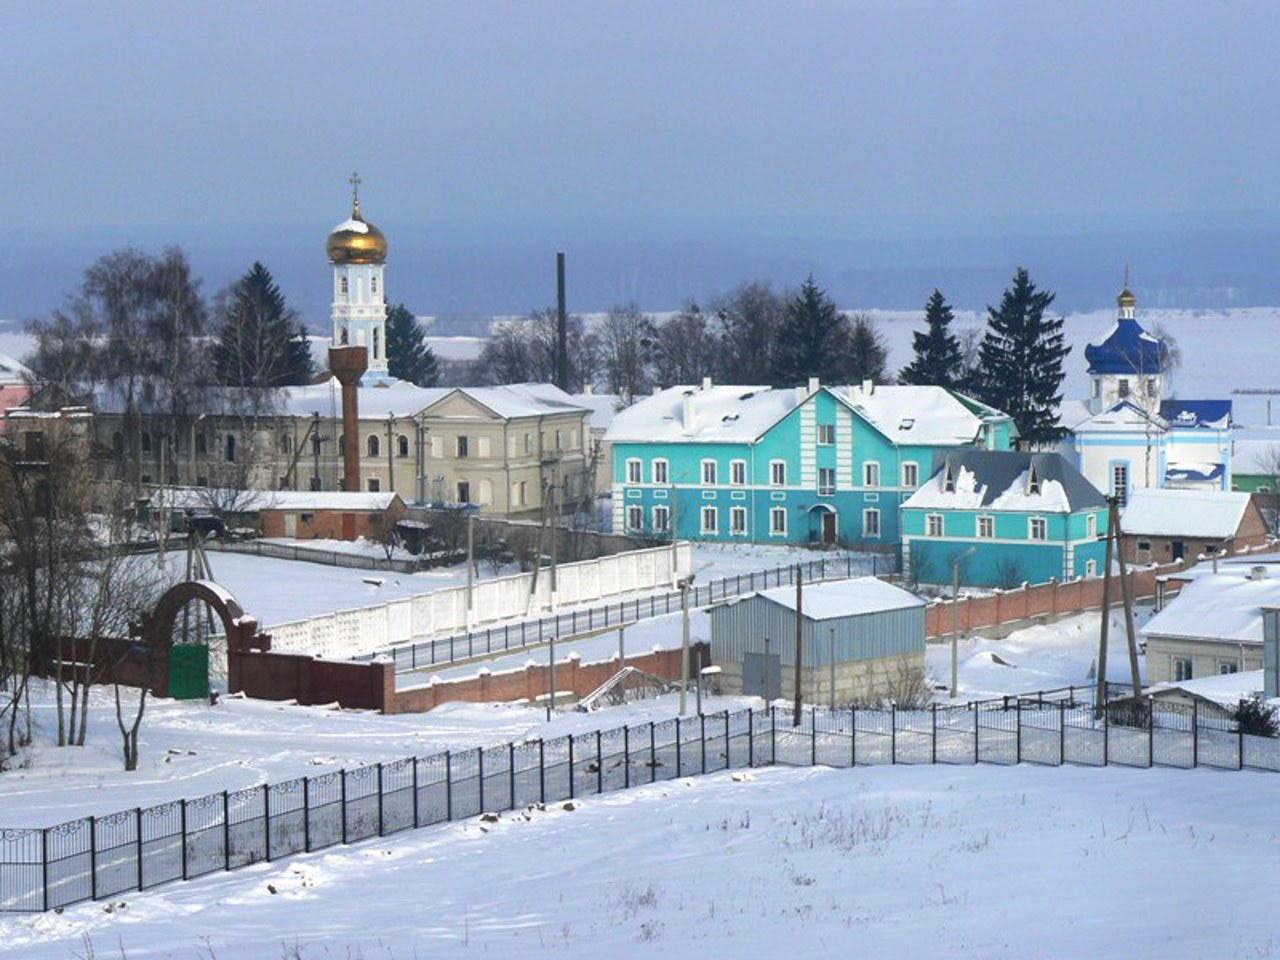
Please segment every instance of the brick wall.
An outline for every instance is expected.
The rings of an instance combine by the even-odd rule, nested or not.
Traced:
[[[394,666],[389,662],[368,663],[317,659],[306,655],[250,652],[229,654],[229,689],[257,698],[273,700],[292,699],[303,705],[338,703],[345,708],[381,710],[386,713],[427,712],[442,703],[454,701],[482,702],[532,700],[545,695],[550,681],[546,664],[500,673],[485,673],[468,679],[439,681],[397,692]],[[556,692],[573,694],[576,699],[589,694],[620,670],[617,659],[585,664],[574,658],[556,664]],[[671,681],[680,679],[680,650],[676,649],[627,658],[627,665]],[[691,675],[710,662],[707,644],[693,645]]]
[[[285,520],[286,514],[292,514],[296,519],[296,531],[291,535],[299,539],[330,539],[337,540],[350,539],[344,531],[344,517],[351,517],[356,538],[363,537],[375,540],[383,512],[320,510],[309,512],[271,508],[260,511],[262,535],[268,538],[280,538],[286,536]]]
[[[926,637],[935,639],[949,636],[953,629],[953,615],[961,632],[1028,620],[1101,608],[1104,582],[1101,577],[1061,583],[1055,580],[1021,589],[960,598],[953,614],[953,601],[945,600],[930,605],[926,612]],[[1128,571],[1132,597],[1137,601],[1155,597],[1157,578],[1183,570],[1183,565],[1175,563],[1167,566]],[[1119,608],[1122,596],[1120,583],[1118,575],[1112,579],[1111,600],[1113,607]],[[1166,591],[1171,597],[1180,587],[1171,582]]]

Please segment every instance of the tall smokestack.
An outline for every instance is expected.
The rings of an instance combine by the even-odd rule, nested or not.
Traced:
[[[565,256],[563,252],[557,252],[557,315],[555,381],[556,386],[565,391],[569,392],[567,353],[567,321],[565,283]]]
[[[368,356],[366,346],[336,346],[329,348],[329,367],[331,372],[339,381],[342,387],[343,437],[343,475],[342,488],[346,491],[360,491],[359,456],[360,447],[358,427],[358,386],[362,376],[368,368]]]

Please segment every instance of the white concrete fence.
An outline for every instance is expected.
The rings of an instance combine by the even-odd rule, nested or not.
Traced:
[[[638,591],[672,588],[691,568],[691,544],[686,543],[630,552],[557,566],[557,592],[552,597],[550,568],[539,571],[536,593],[531,595],[533,572],[475,582],[472,588],[472,612],[468,618],[466,586],[454,587],[376,605],[262,627],[271,637],[273,651],[346,659],[402,643],[421,641],[464,632],[477,626]]]

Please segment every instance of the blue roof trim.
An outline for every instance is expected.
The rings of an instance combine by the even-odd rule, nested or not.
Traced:
[[[1231,400],[1163,400],[1160,410],[1161,417],[1174,429],[1228,429],[1233,425]]]
[[[1146,332],[1137,321],[1130,318],[1124,318],[1117,321],[1116,325],[1102,343],[1086,345],[1085,352],[1090,374],[1145,375],[1155,375],[1162,371],[1168,359],[1168,349],[1166,345]]]

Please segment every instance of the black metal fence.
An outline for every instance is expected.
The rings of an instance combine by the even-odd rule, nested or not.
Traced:
[[[1048,764],[1245,768],[1280,771],[1280,740],[1246,734],[1234,721],[1190,707],[1147,701],[1115,701],[1099,719],[1089,704],[1040,695],[926,710],[808,709],[798,714],[775,708],[722,713],[399,760],[71,821],[46,828],[0,829],[0,911],[45,911],[69,905],[433,824],[733,768],[774,765],[847,767],[866,764]]]
[[[211,538],[202,542],[206,550],[246,554],[263,557],[321,564],[338,567],[413,573],[426,569],[418,559],[407,560],[367,554],[349,553],[306,546],[268,542],[260,540],[230,540]]]
[[[678,612],[683,608],[681,591],[672,591],[533,620],[517,622],[363,654],[352,659],[363,660],[390,657],[398,674],[475,657],[501,653],[593,631]],[[696,585],[689,590],[690,608],[700,608],[751,592],[794,584],[798,565],[806,581],[891,574],[895,566],[894,557],[875,554],[846,554],[727,577]]]

